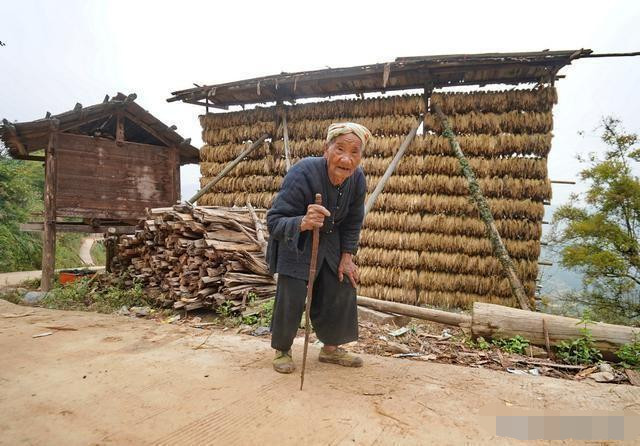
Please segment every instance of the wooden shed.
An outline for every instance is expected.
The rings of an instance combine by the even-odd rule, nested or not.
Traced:
[[[45,165],[45,209],[43,223],[26,225],[22,229],[43,231],[42,289],[47,290],[51,288],[55,258],[56,231],[85,232],[106,232],[107,227],[114,228],[116,232],[128,232],[136,221],[145,216],[146,209],[171,205],[180,199],[180,165],[199,162],[199,151],[177,133],[174,126],[168,127],[136,103],[136,94],[126,96],[120,93],[111,99],[107,96],[102,103],[86,107],[77,103],[73,110],[55,115],[48,113],[45,118],[29,122],[11,123],[5,119],[0,127],[0,136],[13,158],[32,161],[42,161]],[[65,217],[80,217],[82,221],[60,221]],[[43,149],[44,155],[33,154]]]

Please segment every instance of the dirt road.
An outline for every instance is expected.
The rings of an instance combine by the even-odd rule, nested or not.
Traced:
[[[364,369],[347,369],[316,362],[317,347],[312,346],[304,392],[299,391],[299,374],[279,375],[272,371],[268,340],[216,331],[206,340],[208,331],[119,316],[49,310],[16,306],[0,299],[0,444],[128,445],[155,444],[165,445],[330,444],[382,445],[387,444],[520,444],[514,439],[495,435],[496,414],[541,414],[582,415],[626,410],[633,415],[640,413],[640,388],[636,387],[566,381],[541,377],[515,376],[488,370],[371,356],[366,356]],[[294,345],[294,358],[299,364],[301,344]],[[49,336],[32,338],[44,332],[53,332]]]
[[[94,260],[91,255],[91,249],[96,240],[102,239],[102,234],[91,234],[84,238],[80,247],[78,254],[83,263],[88,266],[95,266]]]

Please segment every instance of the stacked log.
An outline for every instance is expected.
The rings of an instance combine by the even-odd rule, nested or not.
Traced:
[[[270,297],[275,294],[275,282],[269,273],[262,251],[266,234],[262,233],[260,224],[265,225],[261,220],[256,230],[256,222],[247,208],[194,207],[183,205],[177,205],[172,207],[152,209],[147,220],[141,222],[135,234],[120,236],[117,255],[113,266],[116,273],[126,274],[150,288],[155,288],[161,293],[164,304],[188,310],[203,308],[214,308],[230,300],[236,305],[244,304],[251,293],[258,299]]]
[[[360,242],[361,294],[374,298],[413,304],[427,304],[445,307],[471,307],[475,301],[515,305],[504,274],[494,257],[485,226],[469,196],[468,184],[437,119],[426,106],[423,95],[404,95],[352,100],[340,100],[270,107],[226,113],[211,113],[200,117],[205,145],[201,151],[201,185],[206,184],[264,131],[272,137],[250,155],[197,203],[205,205],[231,206],[245,203],[248,198],[259,207],[270,207],[286,173],[282,115],[286,114],[290,160],[292,164],[305,157],[322,155],[327,126],[332,122],[353,121],[367,126],[373,133],[361,163],[367,179],[369,194],[373,191],[408,132],[412,129],[419,115],[424,114],[423,130],[415,137],[365,220]],[[554,87],[521,90],[450,93],[434,92],[430,98],[430,105],[438,104],[447,116],[491,209],[497,227],[529,298],[534,296],[544,204],[551,196],[551,186],[547,176],[547,158],[551,145],[552,109],[557,99]]]

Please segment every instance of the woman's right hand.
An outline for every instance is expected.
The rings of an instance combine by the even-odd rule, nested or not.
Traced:
[[[323,225],[325,217],[327,217],[331,215],[327,209],[321,205],[314,204],[310,204],[307,208],[307,212],[304,216],[301,223],[300,230],[301,232],[317,228],[321,228]]]

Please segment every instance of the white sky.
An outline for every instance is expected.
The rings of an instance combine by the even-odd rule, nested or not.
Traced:
[[[0,118],[22,121],[43,117],[46,111],[57,113],[71,109],[78,102],[89,106],[116,92],[137,93],[137,102],[168,124],[176,124],[182,136],[191,137],[195,146],[202,144],[197,116],[203,110],[199,106],[165,102],[171,91],[192,87],[192,82],[212,84],[275,73],[391,61],[399,56],[592,48],[597,52],[640,51],[640,1],[541,1],[530,3],[508,1],[395,2],[299,2],[127,1],[0,1],[2,20],[0,40],[7,44],[0,48]],[[576,153],[595,150],[602,146],[592,132],[603,115],[612,114],[622,119],[628,130],[640,131],[639,107],[640,59],[632,58],[579,60],[560,71],[568,77],[558,82],[559,102],[555,109],[555,137],[548,165],[551,179],[574,179],[581,167],[575,160]],[[183,199],[197,191],[198,167],[182,167]],[[563,203],[571,192],[580,187],[555,185],[553,205]],[[576,133],[581,130],[588,132],[585,138]]]

